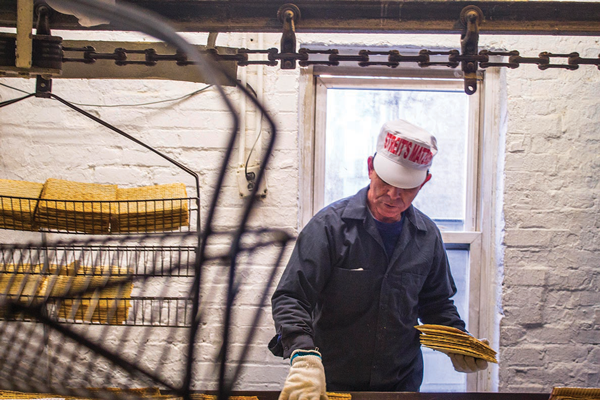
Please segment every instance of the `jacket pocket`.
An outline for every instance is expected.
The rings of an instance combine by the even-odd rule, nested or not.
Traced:
[[[401,274],[401,283],[400,290],[397,291],[399,297],[394,300],[396,304],[401,318],[405,323],[410,324],[416,323],[418,314],[418,309],[419,295],[426,279],[426,275],[405,272]]]

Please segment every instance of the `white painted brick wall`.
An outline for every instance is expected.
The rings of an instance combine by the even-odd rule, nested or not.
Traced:
[[[589,95],[600,87],[600,78],[592,70],[539,72],[535,69],[523,67],[507,73],[509,112],[505,179],[506,183],[504,213],[506,223],[503,297],[504,317],[501,322],[500,375],[500,390],[511,391],[547,392],[552,386],[600,387],[600,358],[596,350],[600,341],[600,329],[597,316],[600,305],[600,294],[598,282],[600,263],[598,219],[600,186],[597,152],[600,144],[598,140],[598,103]],[[555,53],[577,51],[588,57],[597,57],[598,39],[533,37],[526,41],[508,39],[502,47],[521,50],[521,54],[535,54],[546,49]]]
[[[526,65],[507,72],[508,129],[506,137],[504,213],[505,223],[504,254],[500,340],[499,390],[511,392],[549,392],[553,386],[600,387],[600,184],[600,110],[597,99],[600,88],[600,72],[593,66],[583,66],[577,71],[540,71],[534,66]],[[192,194],[193,180],[157,157],[49,100],[33,99],[0,110],[0,177],[42,182],[49,177],[134,186],[183,180]],[[216,92],[212,89],[184,101],[140,107],[85,108],[180,161],[200,175],[203,219],[207,212],[231,122]],[[298,70],[288,71],[264,67],[265,104],[279,127],[279,137],[267,171],[269,195],[259,202],[249,225],[274,227],[296,232],[298,204]],[[177,97],[201,88],[203,84],[157,81],[95,81],[55,79],[53,92],[73,102],[93,104],[132,104]],[[279,390],[287,374],[288,363],[271,355],[265,347],[274,330],[268,304],[260,310],[261,322],[237,387],[241,389]],[[215,268],[207,268],[207,282],[215,282],[213,295],[206,297],[207,321],[199,335],[196,388],[215,388],[214,376],[207,373],[217,352],[222,318],[223,278]],[[584,38],[480,36],[481,47],[521,51],[522,56],[534,56],[543,51],[562,53],[579,51],[583,57],[596,57],[600,50],[598,39]],[[458,35],[314,35],[302,34],[297,36],[300,43],[366,46],[375,45],[460,48]],[[265,250],[252,260],[252,267],[242,269],[244,281],[235,316],[233,358],[239,353],[241,340],[247,332],[273,253]],[[229,163],[215,224],[218,229],[234,229],[244,203],[238,196],[235,175],[239,156],[236,148]],[[169,381],[177,383],[185,335],[177,333],[172,356],[163,371]],[[17,242],[38,236],[28,233],[0,232],[0,240]],[[32,92],[34,80],[4,79],[0,82]],[[217,45],[241,46],[240,34],[221,34]],[[247,151],[252,145],[255,112],[249,105]],[[226,249],[228,243],[217,237],[208,248],[212,252]],[[279,47],[279,35],[266,35],[264,47]],[[0,101],[20,95],[16,92],[0,86]],[[161,333],[152,336],[146,346],[162,346]],[[195,43],[206,43],[206,34],[187,35]],[[239,95],[231,88],[224,89],[238,108]],[[255,84],[256,67],[247,67],[248,81]],[[271,131],[264,122],[262,142],[265,147]],[[103,32],[103,38],[124,40],[124,36]]]

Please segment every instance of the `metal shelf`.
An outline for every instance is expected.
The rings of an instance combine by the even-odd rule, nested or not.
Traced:
[[[88,243],[74,242],[52,245],[0,245],[0,318],[7,320],[32,321],[36,319],[23,313],[10,313],[10,306],[16,304],[29,307],[39,306],[48,317],[61,323],[80,324],[101,324],[135,326],[190,327],[192,303],[190,298],[179,293],[188,293],[195,273],[197,246],[184,245],[197,237],[193,234],[168,234],[157,244],[147,244],[157,241],[156,237],[123,237]],[[113,244],[134,239],[137,245]],[[177,292],[177,296],[171,296],[173,289]],[[172,243],[166,246],[164,241]]]
[[[43,312],[50,318],[60,323],[73,324],[152,327],[190,327],[192,322],[192,300],[188,298],[167,297],[163,298],[153,297],[106,298],[99,298],[94,300],[96,306],[107,312],[88,311],[88,307],[77,306],[88,299],[79,297],[51,298],[47,299],[37,296],[20,296],[19,302],[29,302],[43,304]],[[24,313],[8,313],[2,318],[7,321],[37,322],[37,318]],[[116,305],[124,304],[117,312]],[[0,307],[0,317],[3,311]]]
[[[174,191],[172,195],[159,195],[176,198],[153,199],[117,200],[107,196],[100,201],[84,198],[80,200],[43,198],[45,194],[40,194],[39,198],[0,196],[0,229],[21,230],[53,233],[99,235],[109,239],[82,240],[48,246],[46,236],[42,234],[42,243],[34,245],[0,245],[0,319],[8,321],[37,322],[47,318],[47,323],[134,326],[190,327],[193,304],[191,300],[200,227],[200,191],[198,174],[172,158],[88,112],[50,92],[50,81],[38,76],[37,92],[14,101],[0,102],[0,108],[34,96],[53,99],[160,157],[192,177],[195,183],[194,197],[182,197],[183,193]],[[58,197],[69,196],[71,186],[55,188]]]
[[[193,277],[197,248],[193,246],[179,245],[110,245],[63,244],[54,246],[22,245],[0,245],[0,273],[12,272],[10,265],[26,266],[20,273],[35,273],[45,275],[59,275],[67,270],[67,266],[76,263],[80,266],[92,267],[86,273],[96,275],[103,273],[101,269],[92,269],[97,266],[115,266],[127,271],[127,275],[134,277]],[[34,271],[33,266],[46,266],[45,270],[39,269]]]

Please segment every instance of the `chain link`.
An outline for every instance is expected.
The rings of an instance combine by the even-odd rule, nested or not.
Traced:
[[[313,50],[302,48],[296,53],[281,53],[275,48],[260,50],[253,50],[241,48],[234,54],[219,54],[216,49],[209,49],[204,52],[211,55],[218,61],[234,61],[239,66],[257,65],[276,66],[281,62],[294,60],[302,67],[317,65],[337,66],[342,62],[357,62],[360,67],[377,66],[387,66],[391,68],[397,68],[400,64],[415,63],[420,67],[441,66],[451,68],[457,68],[462,62],[475,64],[482,68],[497,67],[517,68],[524,64],[536,64],[540,70],[553,69],[577,70],[580,65],[596,65],[600,70],[600,55],[596,58],[581,58],[577,52],[566,54],[556,54],[548,52],[542,52],[536,57],[522,57],[518,51],[498,52],[483,50],[474,55],[461,55],[458,50],[440,51],[420,50],[418,55],[402,55],[398,50],[382,51],[361,50],[355,55],[341,55],[337,49]],[[98,60],[114,60],[115,64],[120,66],[131,65],[140,65],[153,66],[162,61],[170,61],[179,66],[184,66],[192,64],[184,53],[178,51],[172,55],[159,55],[154,49],[136,50],[129,50],[122,48],[116,48],[113,53],[97,53],[91,45],[82,48],[63,47],[63,62],[94,63]],[[506,57],[508,62],[499,62],[489,61],[493,57]],[[251,60],[249,56],[266,55],[266,59]],[[66,57],[64,53],[83,53],[78,57]],[[566,63],[551,63],[555,59],[566,60]],[[372,60],[372,57],[380,58],[388,57],[384,60]],[[134,55],[144,55],[136,59],[132,59]],[[437,61],[432,61],[432,57],[442,59]]]

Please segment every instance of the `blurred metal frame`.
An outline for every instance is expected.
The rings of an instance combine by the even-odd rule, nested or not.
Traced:
[[[245,86],[237,85],[237,80],[215,65],[214,61],[198,52],[196,48],[183,39],[159,16],[136,7],[120,5],[112,6],[89,0],[57,0],[57,2],[75,8],[83,13],[110,20],[112,24],[124,30],[135,30],[143,32],[163,41],[185,53],[194,65],[217,90],[232,118],[231,131],[214,187],[214,191],[202,229],[194,235],[199,239],[189,296],[192,301],[192,321],[187,332],[187,341],[182,363],[184,367],[178,377],[182,380],[174,385],[162,378],[164,350],[153,370],[136,356],[133,363],[124,358],[126,349],[109,349],[45,315],[43,303],[28,301],[24,303],[8,295],[10,287],[16,281],[17,267],[10,278],[7,291],[1,299],[7,315],[25,313],[40,322],[44,328],[58,333],[67,340],[74,342],[76,348],[61,359],[64,352],[64,346],[59,347],[46,366],[68,379],[79,356],[78,348],[90,350],[94,358],[100,357],[121,368],[120,372],[131,379],[125,381],[135,385],[134,377],[141,376],[145,382],[154,382],[174,391],[180,396],[190,399],[192,383],[195,376],[195,362],[198,349],[195,345],[203,320],[201,288],[205,284],[202,278],[204,267],[212,260],[206,248],[209,238],[226,233],[230,237],[228,251],[218,257],[226,282],[223,309],[222,332],[219,355],[213,361],[218,382],[218,394],[221,399],[227,398],[239,376],[261,315],[259,307],[252,317],[251,326],[245,340],[246,345],[234,363],[228,359],[233,304],[239,289],[239,279],[237,273],[240,255],[245,252],[252,252],[265,245],[273,245],[279,249],[272,264],[259,303],[265,304],[290,235],[282,231],[271,229],[257,232],[259,236],[273,234],[273,240],[248,245],[244,239],[250,231],[247,225],[277,136],[277,128],[264,107]],[[270,126],[271,134],[263,152],[253,191],[245,200],[237,225],[229,232],[219,232],[213,224],[228,167],[239,133],[239,118],[230,100],[219,83],[223,79],[227,79],[233,84],[254,104]],[[0,324],[0,331],[10,334],[11,341],[5,342],[0,350],[0,370],[11,387],[23,387],[33,391],[46,388],[66,395],[74,393],[73,385],[62,379],[58,385],[44,383],[43,377],[34,383],[32,379],[41,363],[37,356],[43,352],[46,334],[35,330],[36,324],[30,324],[29,329],[20,326],[18,322],[7,321]],[[35,93],[39,97],[51,97],[63,101],[50,93],[50,85],[43,84],[52,82],[38,75],[38,81],[46,88]],[[74,295],[81,295],[85,292],[123,285],[122,281],[87,287]],[[103,385],[110,386],[113,382],[110,373],[105,371]],[[123,339],[131,336],[131,327],[124,327]],[[88,362],[88,370],[92,376],[96,374],[93,363]],[[101,393],[91,393],[83,389],[85,396],[100,397]],[[35,94],[30,95],[3,104],[14,104]],[[17,297],[21,293],[25,280],[19,283]],[[148,348],[142,339],[140,351]],[[129,276],[128,281],[146,278]],[[101,341],[109,331],[102,330]],[[48,265],[43,266],[44,274],[49,271]]]

